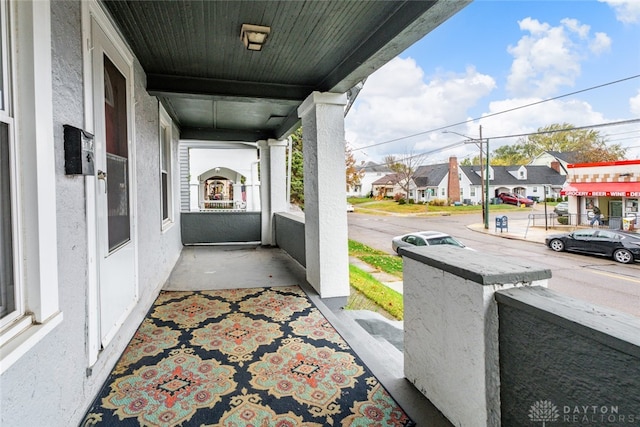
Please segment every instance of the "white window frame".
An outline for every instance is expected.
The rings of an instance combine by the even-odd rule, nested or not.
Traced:
[[[18,308],[9,324],[0,324],[0,374],[6,371],[58,325],[62,322],[63,316],[59,309],[59,290],[57,260],[57,235],[55,158],[53,132],[53,93],[51,55],[51,8],[49,0],[11,2],[0,0],[3,19],[2,28],[8,30],[2,37],[10,61],[5,70],[10,80],[5,81],[5,100],[9,100],[3,113],[3,121],[13,121],[10,144],[13,148],[13,177],[16,181],[12,183],[14,241],[16,289],[19,294]]]
[[[169,115],[161,104],[159,104],[159,143],[160,163],[159,167],[160,171],[160,205],[161,229],[164,231],[171,227],[175,221],[174,184],[174,178],[173,167],[174,163],[173,146],[172,121]],[[168,217],[164,219],[163,206],[163,174],[167,174],[167,203]],[[163,170],[164,164],[168,164],[168,170]],[[165,143],[165,136],[168,141],[168,147]],[[163,161],[166,157],[166,161]]]

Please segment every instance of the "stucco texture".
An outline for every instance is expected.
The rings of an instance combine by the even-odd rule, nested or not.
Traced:
[[[88,313],[89,265],[86,185],[92,185],[92,179],[81,176],[66,176],[64,170],[63,124],[68,124],[85,129],[84,82],[83,67],[83,51],[81,1],[51,1],[53,92],[53,131],[55,142],[56,197],[57,227],[57,250],[60,307],[65,320],[12,366],[0,378],[0,423],[3,427],[24,426],[62,426],[77,425],[124,347],[127,343],[169,274],[181,251],[179,215],[174,216],[178,223],[162,232],[161,221],[158,127],[158,103],[144,91],[144,76],[139,65],[135,64],[135,90],[137,103],[135,109],[135,136],[137,195],[138,283],[139,301],[116,337],[98,356],[98,362],[90,369],[87,347],[88,316],[96,316],[96,313]]]

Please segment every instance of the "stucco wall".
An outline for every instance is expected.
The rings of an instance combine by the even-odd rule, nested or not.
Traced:
[[[640,425],[640,318],[598,307],[556,293],[547,289],[533,287],[497,292],[496,297],[498,302],[500,323],[500,350],[502,426],[528,425],[532,420],[529,415],[531,409],[542,408],[539,421],[547,420],[552,426],[613,425]]]
[[[182,230],[182,241],[184,245],[201,244],[212,244],[238,242],[242,243],[247,242],[257,242],[261,240],[261,212],[185,212],[181,214]]]
[[[60,308],[64,315],[64,321],[0,377],[0,425],[9,427],[18,426],[64,426],[77,425],[169,274],[181,251],[179,218],[174,226],[162,233],[161,226],[158,145],[158,103],[144,91],[144,82],[139,65],[135,68],[136,91],[136,104],[137,199],[139,256],[138,271],[140,302],[131,314],[119,334],[100,355],[97,362],[90,371],[87,349],[87,301],[88,279],[87,215],[85,191],[86,178],[81,176],[65,176],[64,169],[63,125],[67,123],[84,129],[83,62],[81,24],[81,2],[51,1],[51,9],[54,125],[57,205],[50,208],[57,211],[58,261],[60,296]]]
[[[478,252],[445,245],[440,246],[401,248],[400,253],[403,257],[404,285],[404,375],[455,425],[470,427],[500,426],[498,342],[498,311],[493,296],[497,290],[536,284],[545,285],[551,275],[550,270],[514,259],[495,257]]]
[[[299,215],[287,213],[278,213],[274,214],[275,226],[276,245],[287,252],[290,256],[303,266],[306,266],[305,243],[304,234],[305,236],[305,219],[303,215]]]

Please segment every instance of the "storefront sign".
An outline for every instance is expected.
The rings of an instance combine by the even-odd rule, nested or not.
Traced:
[[[630,197],[634,198],[636,197],[640,197],[640,191],[636,192],[632,191],[590,191],[578,190],[574,191],[568,190],[570,191],[563,190],[561,194],[568,196],[580,196],[603,197]]]

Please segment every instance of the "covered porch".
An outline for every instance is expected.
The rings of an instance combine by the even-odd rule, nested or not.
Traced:
[[[381,327],[382,317],[376,318],[364,313],[343,310],[344,299],[321,299],[317,292],[306,281],[304,268],[282,249],[252,244],[238,245],[190,246],[184,248],[170,276],[163,287],[163,291],[238,291],[268,288],[276,290],[299,286],[310,300],[353,351],[410,419],[420,426],[448,427],[453,425],[433,406],[434,405],[405,378],[402,349],[397,348],[385,338],[404,333],[390,322]],[[227,416],[233,405],[212,408],[214,415],[208,414],[198,416],[194,414],[181,425],[191,425],[195,420],[204,421],[204,425],[214,425]],[[100,417],[102,422],[106,421],[105,411],[99,403],[89,410],[85,419],[86,425]],[[354,392],[342,391],[348,402],[345,406],[352,406],[356,402]],[[144,364],[135,366],[137,370],[156,367],[153,359],[148,358]],[[304,418],[309,405],[301,405],[298,409],[292,408],[292,412]],[[337,425],[344,425],[340,415],[333,415],[326,419],[334,419]],[[111,388],[113,374],[107,381],[107,389]],[[313,420],[325,422],[325,416],[319,416]],[[129,415],[124,421],[136,420],[135,416]],[[145,340],[136,336],[131,343]],[[250,395],[257,390],[248,389],[245,394]],[[162,405],[160,413],[171,408]],[[239,369],[248,369],[247,362]],[[356,381],[362,384],[363,378]],[[406,425],[400,423],[391,425]]]

